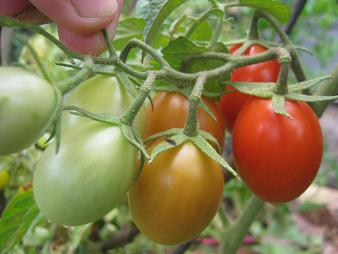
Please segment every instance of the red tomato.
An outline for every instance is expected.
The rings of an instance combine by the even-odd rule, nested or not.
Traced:
[[[273,111],[271,99],[263,99],[254,97],[245,104],[240,113],[233,129],[233,150],[235,162],[239,173],[243,180],[254,193],[262,199],[272,203],[279,202],[287,202],[296,198],[307,189],[315,177],[320,166],[323,150],[323,141],[321,129],[319,122],[315,114],[307,104],[302,102],[290,101],[286,101],[286,110],[290,114],[291,118],[279,115]]]
[[[151,107],[148,107],[147,114],[147,137],[156,133],[162,132],[172,128],[183,128],[187,119],[189,107],[189,102],[187,98],[179,93],[167,92],[158,92],[153,99],[154,109],[153,111]],[[198,109],[198,120],[200,124],[200,129],[210,133],[216,138],[222,148],[224,145],[224,134],[225,129],[223,116],[219,107],[216,103],[206,98],[202,98],[204,102],[217,119],[217,121],[213,120],[211,116],[201,108]]]
[[[231,77],[231,82],[276,82],[278,78],[279,70],[280,72],[280,63],[276,60],[270,60],[262,63],[254,64],[239,68],[233,71]],[[233,92],[222,96],[220,101],[221,109],[223,113],[225,120],[225,126],[228,131],[232,131],[235,121],[242,107],[246,101],[250,96],[239,92]],[[253,45],[247,49],[244,53],[244,55],[253,55],[265,52],[267,49],[259,45]],[[237,50],[241,45],[234,45],[230,50],[231,54],[235,54]],[[235,90],[229,84],[226,90]]]

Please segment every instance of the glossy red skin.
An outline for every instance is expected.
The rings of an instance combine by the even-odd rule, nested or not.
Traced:
[[[189,107],[189,101],[184,95],[172,92],[159,92],[154,96],[153,100],[154,110],[150,105],[147,109],[147,130],[146,137],[150,136],[157,133],[165,131],[172,128],[183,128],[187,119]],[[217,119],[216,121],[204,110],[201,108],[198,109],[198,119],[201,130],[208,132],[215,137],[222,148],[224,147],[224,142],[225,128],[223,116],[218,104],[217,103],[206,98],[203,98],[204,103]]]
[[[286,109],[292,119],[274,113],[272,106],[271,99],[262,99],[253,97],[245,104],[240,113],[233,129],[233,153],[238,172],[243,180],[247,185],[257,196],[266,201],[273,203],[287,202],[296,198],[304,192],[309,186],[315,177],[320,166],[323,152],[323,141],[321,129],[319,122],[315,114],[307,104],[302,102],[286,101]]]
[[[280,63],[276,60],[270,60],[262,63],[254,64],[239,68],[232,72],[231,79],[232,82],[277,82],[278,76],[280,69]],[[220,102],[221,107],[225,120],[225,126],[228,131],[232,131],[234,124],[239,113],[244,104],[250,96],[239,92],[233,92],[222,96]],[[243,55],[253,55],[265,52],[267,49],[259,45],[253,45],[246,50]],[[235,54],[237,50],[241,45],[234,45],[230,50],[231,54]],[[234,90],[232,86],[227,85],[227,90]]]

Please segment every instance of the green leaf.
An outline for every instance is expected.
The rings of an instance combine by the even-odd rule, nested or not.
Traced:
[[[143,16],[146,21],[146,25],[144,33],[145,35],[145,42],[152,45],[161,28],[161,26],[166,18],[178,7],[189,0],[149,0],[147,5],[143,8],[148,10],[143,12]]]
[[[124,136],[130,143],[131,144],[141,151],[141,152],[145,157],[145,158],[149,159],[150,158],[143,144],[139,143],[137,136],[136,138],[135,136],[133,128],[130,126],[129,126],[122,124],[121,129],[122,133]]]
[[[234,169],[227,163],[221,155],[217,153],[213,147],[201,136],[198,136],[194,137],[190,137],[189,140],[196,146],[205,154],[210,158],[215,161],[221,165],[230,172],[237,178],[240,179],[238,175]]]
[[[272,98],[272,106],[274,110],[275,113],[285,116],[289,118],[291,118],[289,114],[287,112],[285,108],[285,97],[281,95],[274,95]]]
[[[221,150],[220,146],[216,138],[208,132],[203,131],[199,130],[199,135],[203,136],[201,137],[203,138],[207,141],[212,143],[217,146],[218,151],[222,151]]]
[[[162,51],[163,56],[168,63],[174,68],[178,71],[181,67],[183,60],[190,56],[191,56],[202,53],[207,51],[207,47],[200,46],[195,43],[191,40],[185,37],[181,36],[176,39],[170,42],[167,47],[163,48]]]
[[[291,93],[286,95],[287,99],[299,101],[310,102],[320,102],[329,101],[333,101],[338,99],[338,96],[327,96],[309,95],[293,93]]]
[[[8,253],[15,245],[19,243],[29,228],[30,225],[33,221],[39,214],[39,211],[35,203],[33,196],[32,191],[28,191],[21,193],[17,193],[15,197],[9,201],[5,210],[0,220],[0,246],[1,254]]]
[[[165,141],[162,142],[156,146],[152,152],[150,161],[148,162],[150,163],[160,154],[164,152],[180,145],[186,142],[186,141],[190,139],[185,135],[182,133],[180,133],[170,138],[171,142]]]
[[[281,22],[283,23],[287,23],[289,19],[291,12],[290,7],[286,4],[281,1],[275,0],[239,0],[234,2],[241,6],[246,6],[263,10],[271,14],[272,15]]]
[[[275,88],[275,83],[252,82],[251,82],[227,82],[228,84],[232,86],[237,90],[243,93],[259,97],[266,98],[270,98],[273,96],[273,92]]]
[[[144,36],[143,32],[146,24],[144,19],[140,18],[132,17],[130,17],[119,22],[116,33],[114,38],[113,45],[116,50],[122,50],[126,44],[127,44],[130,39],[135,38],[142,40],[143,40]]]
[[[288,90],[293,92],[302,91],[316,85],[320,84],[322,82],[333,78],[330,76],[323,76],[325,77],[321,77],[314,79],[310,80],[295,84],[290,85],[288,86]]]
[[[173,136],[178,134],[183,131],[181,130],[183,129],[177,128],[173,128],[162,132],[157,133],[153,135],[152,135],[145,140],[145,143],[155,140],[162,137],[169,136]]]

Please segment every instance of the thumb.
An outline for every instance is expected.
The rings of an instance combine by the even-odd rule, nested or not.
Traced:
[[[30,0],[31,3],[44,14],[69,31],[79,34],[91,34],[102,29],[110,24],[118,7],[117,0],[70,0],[66,1],[54,0]]]

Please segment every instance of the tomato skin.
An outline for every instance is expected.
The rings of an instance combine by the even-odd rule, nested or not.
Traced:
[[[63,134],[59,152],[55,155],[55,144],[53,143],[46,149],[38,163],[33,178],[33,193],[37,204],[42,213],[50,220],[58,224],[75,226],[89,223],[103,216],[111,210],[122,201],[136,175],[136,148],[130,144],[122,134],[120,128],[97,122],[91,122],[69,130]]]
[[[54,89],[47,81],[28,71],[17,67],[0,67],[0,151],[0,155],[6,155],[18,152],[34,144],[43,134],[50,124],[56,112],[57,106],[57,95]]]
[[[231,77],[231,82],[275,82],[277,81],[280,69],[280,63],[276,60],[272,60],[259,63],[241,67],[233,71]],[[236,91],[231,93],[223,95],[220,101],[221,109],[225,119],[225,125],[227,130],[232,131],[234,124],[239,113],[244,104],[250,96]],[[259,45],[254,45],[245,50],[244,55],[253,55],[262,53],[268,50],[264,47]],[[237,50],[241,45],[236,45],[230,49],[231,54],[235,54]],[[229,91],[234,90],[233,86],[227,85],[226,89]]]
[[[319,122],[315,114],[307,104],[302,102],[290,101],[286,101],[286,109],[292,119],[277,114],[273,112],[271,99],[251,98],[244,106],[239,115],[234,127],[233,134],[233,152],[238,171],[243,180],[254,193],[263,200],[274,203],[287,202],[296,198],[307,189],[315,177],[320,166],[323,150],[323,141],[321,129]]]
[[[123,86],[117,79],[116,77],[101,75],[97,75],[85,81],[73,90],[67,97],[65,105],[74,105],[95,113],[109,113],[116,116],[120,116],[126,112],[135,99]],[[92,120],[87,118],[76,116],[66,111],[63,118],[63,128],[68,129],[84,123],[91,122]],[[145,108],[142,108],[135,120],[135,125],[142,135],[144,134],[146,123],[146,113]]]
[[[178,93],[168,92],[159,92],[153,97],[154,110],[149,106],[147,109],[147,132],[146,137],[173,128],[183,128],[187,119],[189,108],[189,100],[183,95]],[[222,148],[224,145],[224,141],[225,129],[223,116],[218,105],[214,102],[206,98],[202,98],[204,102],[216,118],[217,122],[206,112],[201,108],[198,109],[198,119],[201,130],[208,132],[216,138]]]
[[[222,198],[224,184],[222,170],[218,163],[212,160],[191,143],[186,143],[161,154],[150,164],[146,164],[137,181],[130,189],[129,194],[129,205],[131,214],[135,223],[140,230],[144,234],[153,241],[162,244],[177,244],[191,239],[200,233],[210,222],[216,213]]]

